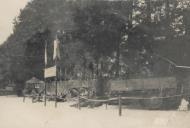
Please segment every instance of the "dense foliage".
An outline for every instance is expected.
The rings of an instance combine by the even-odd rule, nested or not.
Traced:
[[[44,59],[44,55],[45,43],[48,42],[48,66],[53,66],[53,41],[57,34],[61,44],[61,54],[60,69],[61,79],[90,79],[104,76],[110,78],[121,78],[126,79],[130,77],[145,77],[163,75],[169,75],[168,70],[170,66],[167,62],[164,62],[156,55],[165,56],[179,64],[186,65],[190,64],[189,57],[189,47],[190,19],[188,15],[190,14],[190,0],[139,0],[117,1],[83,0],[33,0],[23,9],[18,17],[14,21],[14,32],[1,47],[0,65],[2,67],[0,71],[1,75],[1,81],[5,82],[10,80],[21,84],[25,81],[33,76],[43,79]]]

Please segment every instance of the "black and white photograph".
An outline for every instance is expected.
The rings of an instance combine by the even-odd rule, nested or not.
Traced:
[[[0,0],[0,128],[190,128],[190,16],[190,0]]]

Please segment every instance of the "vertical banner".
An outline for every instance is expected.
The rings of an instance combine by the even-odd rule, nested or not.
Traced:
[[[59,49],[60,45],[59,47],[60,43],[60,42],[58,38],[56,36],[56,39],[54,41],[54,49],[53,56],[53,60],[57,60],[55,59],[60,60],[60,47]]]
[[[45,48],[45,57],[44,55],[45,67],[47,64],[47,43],[46,41]]]
[[[45,97],[44,102],[44,106],[46,106],[46,102],[47,98],[46,95],[47,97],[47,90],[46,77],[45,78],[46,75],[45,74],[48,74],[46,73],[44,73],[44,78],[45,86],[45,92],[44,90]],[[47,40],[45,43],[45,50],[44,63],[45,65],[44,66],[46,70],[47,62]],[[45,71],[44,70],[44,72],[45,72]]]

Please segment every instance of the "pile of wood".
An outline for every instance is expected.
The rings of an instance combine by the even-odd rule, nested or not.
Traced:
[[[188,107],[189,103],[186,99],[182,98],[181,103],[178,109],[180,111],[187,111],[188,109]]]

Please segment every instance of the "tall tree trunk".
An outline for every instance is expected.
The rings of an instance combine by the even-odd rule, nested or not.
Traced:
[[[166,38],[170,38],[168,39],[172,38],[173,35],[171,34],[170,29],[170,17],[171,19],[170,14],[170,9],[169,4],[170,4],[169,0],[165,0],[165,4],[166,10],[165,8],[166,18],[166,22],[165,23],[166,27],[165,28],[167,32],[166,36],[168,37]]]
[[[129,10],[129,14],[128,18],[129,16],[128,25],[129,33],[132,28],[132,22],[133,18],[132,20],[133,16],[132,18],[134,8],[133,7],[135,6],[133,6],[135,3],[134,4],[135,0],[130,0],[130,4],[129,2],[130,6],[128,12]]]
[[[120,42],[118,41],[117,49],[116,54],[116,72],[115,77],[118,78],[119,77],[120,65]]]
[[[96,76],[98,79],[99,73],[99,61],[97,59],[96,66]]]
[[[82,59],[84,59],[83,68],[83,80],[86,80],[86,64],[87,62],[85,58]]]
[[[92,77],[90,78],[94,79],[94,70],[92,70],[91,74],[92,72]]]
[[[64,79],[66,82],[67,71],[66,67],[64,70]]]
[[[147,17],[146,22],[147,24],[151,22],[151,0],[146,0],[147,9],[146,13],[147,11]]]
[[[169,18],[169,9],[170,11],[169,6],[169,0],[165,0],[165,4],[166,8],[165,13],[166,11],[166,19],[168,22]]]

